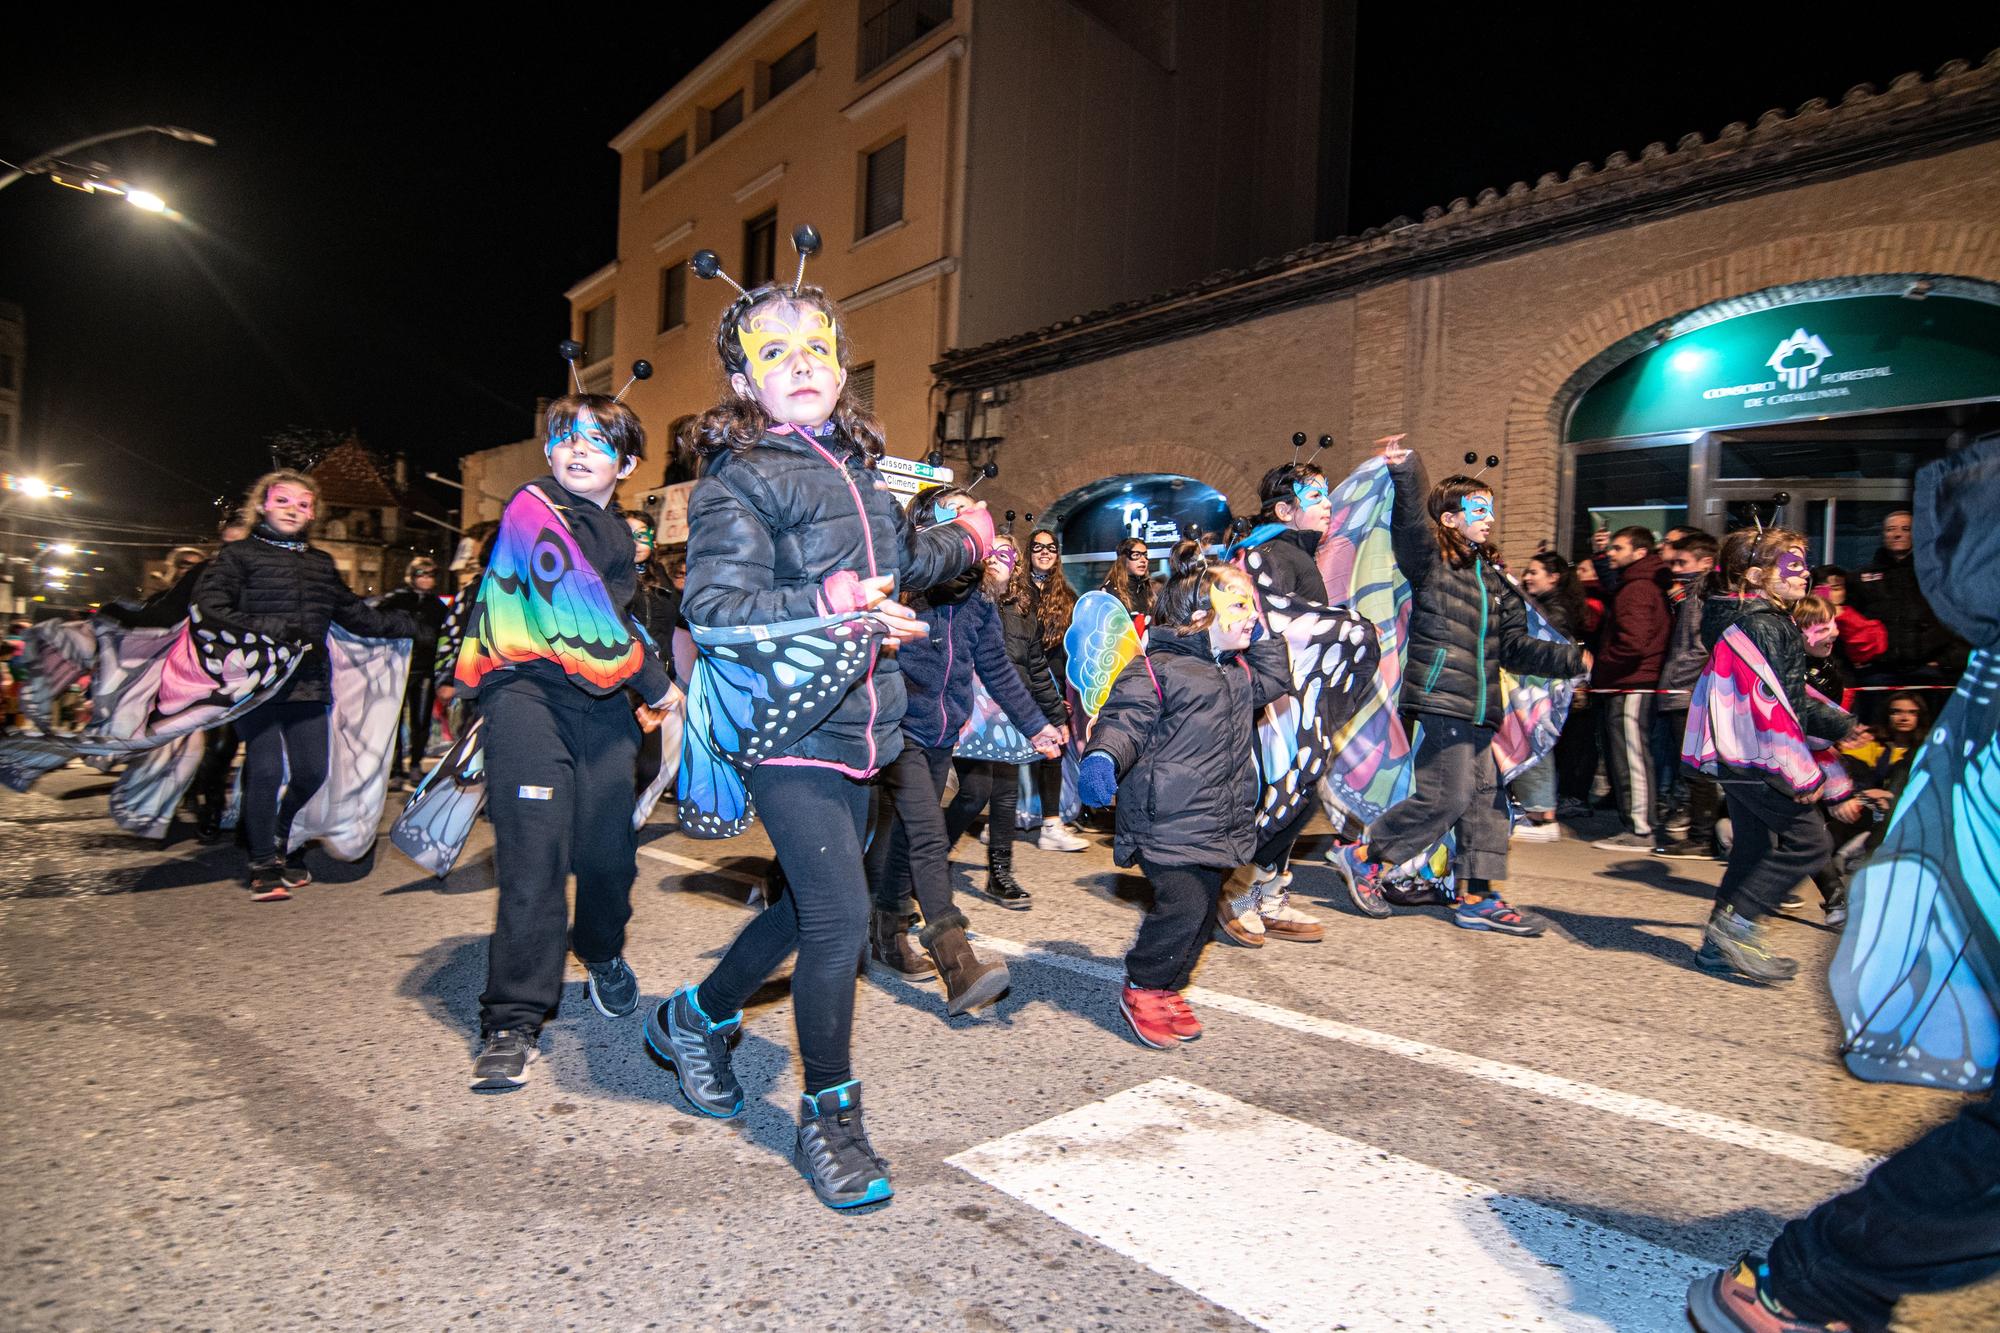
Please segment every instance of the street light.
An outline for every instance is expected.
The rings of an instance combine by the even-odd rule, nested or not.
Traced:
[[[103,181],[101,164],[76,164],[62,162],[68,155],[104,142],[144,134],[159,134],[182,141],[213,147],[217,143],[213,137],[179,126],[141,125],[87,137],[40,154],[14,170],[0,175],[0,190],[28,175],[56,174],[58,168],[67,166],[73,174],[72,180],[65,181],[58,175],[56,181],[89,191],[116,186],[115,192],[124,194],[137,206],[155,212],[164,211],[165,206],[158,196],[145,191],[136,191],[140,198],[133,198],[133,192],[121,182]]]
[[[75,494],[69,488],[58,486],[41,477],[4,474],[4,485],[6,490],[34,499],[70,499]]]

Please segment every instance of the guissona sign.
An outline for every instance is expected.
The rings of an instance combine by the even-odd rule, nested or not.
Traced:
[[[1677,336],[1622,363],[1584,393],[1572,413],[1566,435],[1572,441],[1607,439],[1684,430],[1730,428],[2000,396],[2000,306],[1960,297],[1932,296],[1922,300],[1880,295],[1815,300],[1747,313]]]

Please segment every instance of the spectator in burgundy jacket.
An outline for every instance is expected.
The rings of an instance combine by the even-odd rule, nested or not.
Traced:
[[[1600,629],[1591,689],[1604,693],[1596,702],[1607,767],[1625,830],[1594,845],[1605,849],[1651,851],[1655,842],[1650,740],[1657,688],[1673,627],[1665,590],[1672,577],[1655,551],[1656,539],[1648,529],[1631,525],[1612,534],[1605,556],[1619,574]]]

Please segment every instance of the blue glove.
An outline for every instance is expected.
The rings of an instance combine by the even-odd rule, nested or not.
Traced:
[[[1079,798],[1084,805],[1096,808],[1109,807],[1113,802],[1118,784],[1115,765],[1111,758],[1103,752],[1093,751],[1085,756],[1079,768],[1078,786]]]

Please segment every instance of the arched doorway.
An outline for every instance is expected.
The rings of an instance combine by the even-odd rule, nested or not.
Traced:
[[[1143,539],[1156,562],[1168,554],[1176,541],[1192,527],[1198,534],[1225,534],[1232,519],[1228,501],[1218,489],[1193,477],[1167,473],[1139,473],[1104,478],[1061,496],[1036,522],[1057,532],[1063,546],[1063,571],[1073,586],[1081,590],[1098,587],[1109,568],[1118,543],[1133,536]]]
[[[1756,518],[1801,529],[1811,538],[1815,562],[1860,564],[1873,552],[1883,516],[1908,503],[1915,470],[1950,449],[2000,428],[2000,285],[1966,279],[1906,274],[1847,278],[1769,289],[1692,311],[1610,347],[1571,377],[1557,397],[1564,443],[1556,541],[1559,549],[1577,552],[1593,529],[1636,523],[1658,532],[1682,524],[1720,533]]]

